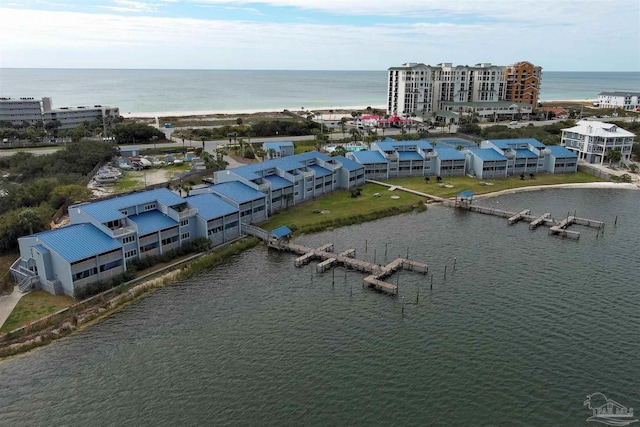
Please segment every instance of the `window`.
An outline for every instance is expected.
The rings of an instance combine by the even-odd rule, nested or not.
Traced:
[[[180,226],[185,226],[189,224],[189,219],[183,219],[182,221],[181,219]]]
[[[125,244],[127,244],[135,241],[136,240],[136,236],[135,235],[131,235],[124,238],[123,239],[122,243]]]
[[[133,250],[125,252],[125,258],[130,258],[136,255],[137,255],[137,249],[133,249]]]
[[[173,243],[175,243],[178,239],[177,234],[176,236],[168,237],[169,238],[162,239],[162,244],[163,246],[166,245]],[[186,233],[184,234],[189,234],[187,233]]]
[[[182,240],[189,239],[190,235],[189,231],[181,234],[181,238]]]
[[[144,210],[147,211],[156,209],[156,203],[152,203],[144,206]]]

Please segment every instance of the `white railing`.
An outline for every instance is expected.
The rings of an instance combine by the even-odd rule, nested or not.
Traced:
[[[126,234],[135,233],[137,229],[133,226],[126,226],[119,228],[115,229],[111,229],[112,233],[112,237],[119,237]]]
[[[188,217],[195,216],[197,213],[197,209],[195,208],[191,208],[186,210],[178,212],[178,216],[180,220],[181,220]]]

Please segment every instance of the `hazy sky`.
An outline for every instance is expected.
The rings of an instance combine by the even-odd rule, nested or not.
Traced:
[[[548,71],[640,71],[640,0],[634,0],[227,0],[0,0],[0,67],[238,69],[382,70],[408,62],[471,64],[487,61],[502,66],[526,59]]]

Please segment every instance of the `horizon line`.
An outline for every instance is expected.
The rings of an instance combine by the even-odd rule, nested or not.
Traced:
[[[295,72],[304,71],[317,71],[340,72],[373,72],[388,71],[388,69],[270,69],[226,68],[119,68],[97,67],[0,67],[0,70],[109,70],[113,71],[117,70],[130,71],[291,71]],[[584,73],[640,73],[640,70],[624,70],[620,71],[600,70],[543,70],[543,72],[561,72]]]

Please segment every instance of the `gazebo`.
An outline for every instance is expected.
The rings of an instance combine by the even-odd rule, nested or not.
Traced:
[[[471,204],[473,200],[474,193],[469,190],[465,190],[457,194],[455,200],[455,206],[458,207],[469,207]]]
[[[275,240],[279,241],[284,240],[286,241],[292,233],[292,229],[291,231],[287,226],[281,226],[269,232],[269,238]]]

